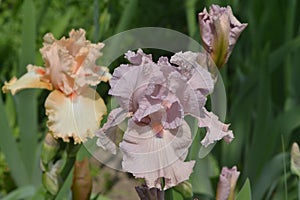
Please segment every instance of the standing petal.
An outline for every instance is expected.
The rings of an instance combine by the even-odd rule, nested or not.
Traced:
[[[52,44],[54,45],[48,46],[44,46],[40,51],[42,54],[43,59],[45,62],[46,67],[47,71],[46,72],[49,77],[51,82],[55,89],[62,91],[65,95],[69,95],[75,91],[73,91],[74,87],[74,79],[69,75],[69,71],[71,70],[73,63],[73,58],[69,53],[69,52],[66,48],[61,46],[56,43]]]
[[[190,130],[186,122],[183,122],[183,125],[177,129],[171,130],[163,130],[162,137],[157,137],[150,126],[139,126],[130,119],[128,128],[125,133],[123,140],[120,144],[120,147],[124,155],[122,165],[124,170],[132,173],[137,178],[145,178],[149,188],[155,187],[157,188],[161,188],[161,183],[160,178],[165,178],[165,185],[164,189],[166,189],[176,185],[181,182],[188,179],[192,171],[194,165],[194,161],[184,162],[187,155],[188,149],[192,142]]]
[[[3,92],[5,93],[10,91],[13,95],[20,90],[30,88],[42,88],[50,90],[52,90],[52,86],[50,82],[46,79],[44,78],[45,72],[44,68],[31,65],[27,65],[27,73],[22,76],[22,77],[18,79],[14,77],[9,82],[5,82],[5,84],[2,88]]]
[[[52,91],[45,102],[46,111],[46,115],[48,115],[48,120],[47,124],[50,132],[57,138],[61,138],[68,143],[71,136],[74,140],[75,144],[80,143],[86,141],[87,137],[94,137],[94,131],[99,127],[102,117],[106,112],[106,107],[103,101],[95,90],[90,88],[88,88],[82,92],[81,95],[76,96],[74,95],[66,96],[61,92],[57,90]]]

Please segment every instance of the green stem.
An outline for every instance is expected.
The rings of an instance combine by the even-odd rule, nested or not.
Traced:
[[[76,156],[79,149],[80,149],[81,145],[74,145],[72,140],[71,142],[67,144],[67,150],[66,148],[67,154],[67,159],[63,169],[62,168],[61,175],[60,173],[62,183],[64,184],[64,183],[67,179],[69,176],[69,175],[73,168],[74,164],[76,160]],[[58,194],[61,192],[59,191],[52,199],[56,199]]]
[[[71,141],[67,146],[67,160],[65,165],[61,173],[61,177],[63,182],[65,181],[74,165],[75,161],[76,161],[76,157],[77,153],[81,146],[82,145],[74,145]]]
[[[64,179],[65,181],[72,168],[73,167],[76,160],[76,156],[70,156],[70,157],[68,156],[65,166],[62,171],[61,174],[62,181],[64,182]]]
[[[185,5],[186,15],[188,27],[189,36],[193,38],[194,36],[195,38],[196,29],[197,25],[195,24],[197,24],[195,14],[196,13],[195,8],[196,0],[187,0]]]
[[[300,200],[300,178],[298,178],[298,200]]]

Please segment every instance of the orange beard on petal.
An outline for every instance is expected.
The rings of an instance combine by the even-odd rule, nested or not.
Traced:
[[[72,99],[70,100],[72,101],[76,101],[76,100],[78,96],[76,93],[77,92],[75,92],[71,93],[69,96],[68,94],[68,98]]]
[[[153,131],[156,135],[157,137],[162,138],[163,136],[163,128],[164,128],[162,124],[160,123],[162,122],[153,122],[151,125]]]

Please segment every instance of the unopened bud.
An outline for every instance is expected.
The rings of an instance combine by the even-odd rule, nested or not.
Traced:
[[[49,171],[43,173],[42,178],[42,182],[47,191],[52,195],[58,194],[57,193],[61,184],[61,180],[59,174],[61,171],[64,164],[64,161],[62,160],[57,160],[54,165],[50,164]]]
[[[42,176],[42,181],[44,186],[48,192],[52,195],[58,194],[57,193],[59,189],[59,183],[58,178],[56,174],[52,174],[49,172],[44,172]]]
[[[210,54],[217,67],[222,67],[226,63],[241,32],[246,28],[247,24],[241,23],[237,20],[233,14],[231,9],[228,5],[225,9],[225,7],[220,7],[217,5],[212,5],[209,10],[209,13],[205,8],[199,15],[199,21],[201,37],[205,50]]]
[[[216,200],[233,200],[234,198],[235,187],[239,176],[240,174],[239,170],[238,172],[236,166],[235,166],[230,169],[226,168],[228,167],[223,167],[220,175],[219,180],[217,191]]]
[[[191,183],[187,181],[183,181],[185,182],[182,182],[173,188],[178,192],[185,198],[192,198],[193,194],[192,187]]]
[[[73,200],[76,200],[89,199],[91,194],[92,184],[92,178],[90,174],[89,163],[87,158],[86,158],[82,161],[77,161],[75,162],[75,166],[73,180],[72,191],[73,195]]]
[[[51,161],[52,161],[57,154],[59,150],[60,146],[57,140],[49,133],[48,133],[45,138],[42,148],[41,159],[43,164],[46,165]]]
[[[300,176],[300,154],[299,147],[297,143],[293,143],[291,151],[291,169],[292,173],[298,176],[299,178]]]

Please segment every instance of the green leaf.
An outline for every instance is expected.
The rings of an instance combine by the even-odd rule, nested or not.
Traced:
[[[30,91],[26,90],[28,91],[23,91],[16,95],[15,100],[16,100],[16,104],[18,123],[20,130],[20,146],[22,150],[21,153],[22,159],[24,162],[28,175],[32,179],[40,179],[40,176],[34,172],[36,164],[38,166],[38,159],[34,156],[36,152],[37,146],[37,112],[38,114],[37,105],[37,100],[36,91]],[[35,12],[35,6],[32,0],[25,0],[22,6],[23,21],[22,24],[22,42],[20,62],[18,73],[20,75],[25,72],[25,67],[26,65],[34,62],[35,54],[36,25]],[[34,182],[31,179],[30,182]]]
[[[70,189],[72,184],[73,174],[73,169],[72,169],[69,174],[66,180],[61,187],[57,195],[56,194],[55,200],[59,200],[68,199],[67,197],[69,196],[71,190]]]
[[[195,164],[193,173],[192,173],[190,178],[193,188],[193,193],[204,194],[208,195],[209,196],[214,196],[214,193],[210,179],[211,177],[216,176],[218,171],[216,163],[212,155],[209,155],[202,159],[197,159]]]
[[[12,177],[13,175],[14,180],[18,186],[23,186],[29,183],[29,178],[18,148],[18,146],[13,135],[11,128],[9,127],[9,123],[7,119],[5,110],[2,99],[2,95],[0,92],[0,125],[1,129],[0,140],[0,148],[3,153],[4,153],[5,157],[5,159],[11,171]]]
[[[15,190],[10,193],[5,197],[1,200],[9,200],[24,199],[28,198],[34,195],[35,193],[35,187],[33,186],[23,186],[25,187],[21,187]]]
[[[242,188],[238,194],[236,198],[236,200],[250,200],[252,199],[251,192],[251,188],[249,179],[246,179],[246,180]]]
[[[253,198],[256,199],[262,199],[264,195],[275,180],[276,180],[282,175],[284,168],[283,163],[283,159],[287,159],[288,154],[286,153],[281,153],[277,155],[271,160],[266,164],[265,164],[261,174],[258,180],[254,186],[253,187]]]
[[[21,49],[20,62],[18,72],[18,76],[19,76],[25,72],[26,70],[25,66],[28,64],[33,63],[35,55],[36,33],[36,27],[35,10],[35,6],[33,0],[25,0],[22,6],[23,21],[22,22],[22,44]]]

